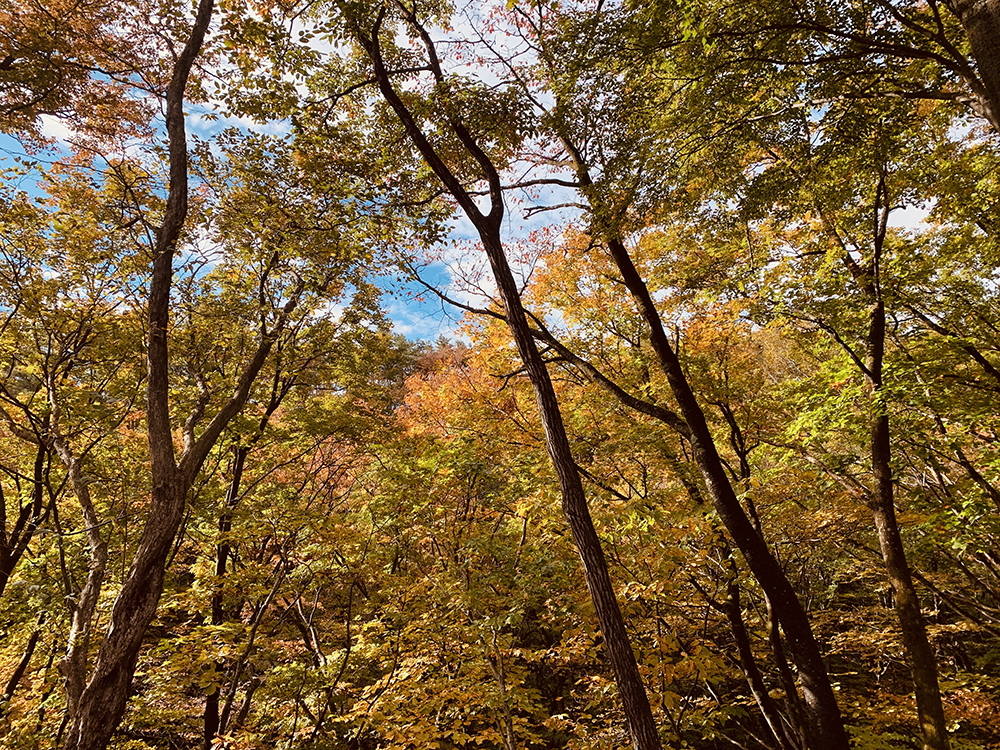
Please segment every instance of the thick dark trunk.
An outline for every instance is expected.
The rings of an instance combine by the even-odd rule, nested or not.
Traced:
[[[601,196],[596,190],[587,166],[579,151],[569,139],[564,138],[563,143],[573,160],[581,190],[591,205],[595,222],[648,330],[651,345],[678,405],[681,416],[688,426],[692,452],[716,511],[764,592],[785,635],[788,651],[797,668],[809,726],[809,745],[816,750],[846,750],[850,745],[819,646],[815,639],[807,616],[791,584],[746,515],[729,480],[704,414],[695,397],[678,358],[669,341],[651,295],[622,241],[618,236]]]
[[[562,420],[554,390],[543,360],[538,352],[529,328],[513,276],[508,265],[497,232],[496,236],[481,235],[501,294],[508,323],[533,386],[550,456],[558,478],[562,497],[562,507],[583,564],[585,577],[629,724],[633,745],[638,750],[660,748],[660,740],[610,577],[602,547],[593,525],[586,499]]]
[[[1000,0],[956,0],[954,7],[966,32],[982,83],[983,91],[976,91],[980,102],[976,108],[991,124],[996,131],[1000,133]]]
[[[872,510],[887,574],[892,588],[895,609],[900,623],[905,648],[909,656],[919,718],[925,750],[948,750],[948,741],[936,669],[936,659],[927,637],[925,623],[906,559],[894,511],[890,475],[886,477],[881,471],[876,471],[876,485],[879,489],[872,501]],[[888,458],[889,417],[881,416],[873,427],[873,457],[877,451]],[[882,485],[887,478],[888,492]],[[887,459],[885,475],[889,474]]]
[[[104,750],[125,713],[128,692],[146,629],[154,617],[163,586],[164,566],[183,513],[186,490],[176,472],[173,481],[154,486],[149,520],[123,587],[113,606],[108,627],[105,633],[91,677],[80,699],[67,736],[66,747],[72,750]]]
[[[204,746],[206,750],[210,750],[219,731],[219,700],[221,688],[217,685],[206,697],[206,705],[204,717]]]
[[[854,357],[863,374],[870,397],[872,414],[869,430],[873,484],[869,492],[869,499],[906,651],[909,658],[916,697],[918,716],[925,750],[948,750],[949,746],[937,676],[936,661],[928,640],[919,602],[912,580],[895,514],[891,458],[890,424],[883,381],[886,329],[886,311],[882,293],[880,272],[892,202],[889,192],[886,172],[882,170],[877,183],[874,206],[874,235],[869,259],[862,265],[846,252],[841,259],[861,294],[871,305],[868,316],[868,330],[862,338],[865,346],[865,363]],[[841,247],[846,247],[834,226],[828,223],[827,230]]]

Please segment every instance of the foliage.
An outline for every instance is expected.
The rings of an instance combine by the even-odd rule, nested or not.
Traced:
[[[885,414],[892,424],[891,468],[899,530],[933,647],[952,748],[989,747],[999,741],[1000,501],[997,140],[963,22],[947,5],[903,2],[742,3],[522,2],[467,7],[350,2],[222,4],[187,100],[227,124],[189,137],[191,197],[170,287],[169,408],[179,453],[240,387],[262,341],[272,342],[264,363],[194,479],[167,562],[164,593],[145,636],[125,716],[112,748],[618,748],[630,744],[606,648],[563,515],[535,399],[488,279],[436,290],[468,311],[454,342],[414,343],[392,333],[379,273],[410,277],[421,265],[476,246],[444,246],[458,209],[379,90],[357,34],[379,20],[384,64],[418,127],[473,197],[490,188],[486,160],[501,172],[508,212],[525,199],[538,230],[508,238],[507,253],[519,266],[530,325],[543,353],[664,746],[795,748],[799,694],[769,602],[713,512],[675,396],[608,242],[626,246],[692,387],[739,500],[808,613],[855,748],[910,748],[919,740],[909,664],[871,517],[871,421]],[[105,623],[136,555],[154,491],[147,438],[146,359],[150,274],[171,168],[153,114],[190,25],[186,4],[27,2],[0,11],[0,127],[33,152],[4,161],[0,197],[0,499],[1,507],[0,728],[12,748],[60,747],[71,700],[60,667],[95,556],[94,529],[107,555],[93,622]],[[871,386],[872,283],[886,318],[881,388]],[[74,145],[45,151],[49,116],[74,130]],[[411,11],[445,53],[434,72]],[[785,746],[767,722],[768,699],[789,730]],[[82,649],[92,662],[103,639],[96,627]],[[546,202],[573,206],[573,215],[543,212]]]

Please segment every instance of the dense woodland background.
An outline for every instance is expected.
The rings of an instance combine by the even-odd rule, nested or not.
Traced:
[[[1000,10],[995,0],[709,0],[489,2],[339,1],[12,0],[0,9],[0,633],[0,742],[5,748],[426,749],[608,748],[965,750],[1000,746]],[[385,290],[419,290],[429,306],[464,318],[448,339],[419,343],[394,333]]]

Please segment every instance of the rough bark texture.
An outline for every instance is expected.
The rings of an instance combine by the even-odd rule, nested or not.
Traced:
[[[459,120],[451,120],[447,125],[484,172],[490,187],[491,210],[485,215],[435,150],[394,88],[382,58],[379,36],[384,11],[369,35],[356,29],[358,39],[370,57],[381,93],[393,109],[425,160],[456,200],[477,229],[486,251],[498,286],[507,322],[533,387],[549,453],[559,481],[563,510],[582,561],[587,585],[599,623],[624,709],[633,746],[637,750],[658,750],[661,746],[658,732],[629,640],[599,539],[594,528],[580,478],[575,465],[555,394],[545,363],[537,349],[522,305],[518,288],[506,257],[500,235],[504,208],[499,176],[494,166]],[[397,3],[396,8],[421,37],[427,50],[430,67],[441,84],[444,80],[431,39],[412,14]]]
[[[155,614],[163,584],[164,565],[180,520],[184,497],[177,482],[165,482],[155,489],[151,516],[124,586],[114,604],[109,625],[104,636],[93,673],[79,701],[67,738],[67,746],[73,750],[104,750],[124,714],[128,693],[144,635]]]
[[[101,525],[90,496],[89,485],[83,477],[80,459],[72,453],[58,430],[58,407],[53,407],[53,446],[67,467],[71,485],[80,505],[90,554],[87,577],[83,587],[70,599],[71,623],[67,641],[66,653],[59,666],[64,678],[68,715],[73,716],[78,710],[86,682],[88,654],[94,616],[106,572],[108,559],[108,549],[100,534]]]
[[[627,718],[634,747],[638,750],[660,747],[659,736],[628,637],[600,543],[592,522],[582,485],[571,452],[554,391],[543,361],[536,348],[525,318],[515,283],[498,237],[482,237],[500,289],[508,322],[535,390],[535,395],[546,436],[546,442],[559,482],[562,498],[562,507],[583,564],[588,589],[598,618]]]
[[[957,0],[954,6],[957,14],[968,36],[972,53],[975,59],[984,90],[979,97],[983,101],[981,114],[989,120],[995,130],[1000,132],[1000,0]]]

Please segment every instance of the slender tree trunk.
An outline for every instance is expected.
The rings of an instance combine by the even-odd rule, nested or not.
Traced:
[[[219,733],[225,733],[228,727],[239,683],[245,669],[253,652],[257,632],[263,619],[274,599],[287,571],[283,562],[279,562],[274,571],[275,580],[268,594],[255,605],[252,623],[243,649],[235,664],[230,682],[229,692],[222,710],[219,722]],[[250,701],[252,697],[252,689],[248,688],[245,701]],[[248,704],[245,710],[250,710]]]
[[[935,657],[928,640],[918,598],[912,580],[895,514],[893,481],[891,467],[891,434],[883,380],[886,325],[885,305],[882,296],[880,272],[891,206],[885,170],[879,174],[873,208],[873,235],[870,255],[863,264],[853,258],[832,222],[824,216],[827,232],[843,250],[842,261],[861,294],[871,305],[868,317],[868,330],[862,338],[865,347],[864,362],[853,356],[864,376],[870,398],[872,413],[869,429],[873,484],[869,492],[869,499],[906,651],[909,657],[917,704],[917,711],[925,750],[948,750],[949,746],[938,682]]]
[[[727,583],[727,598],[724,609],[736,644],[740,663],[752,695],[781,750],[799,750],[798,744],[791,739],[785,729],[785,724],[776,704],[769,693],[752,651],[749,635],[743,621],[738,580],[732,570]]]
[[[35,629],[31,634],[22,656],[5,686],[3,693],[0,697],[0,719],[5,714],[6,708],[14,694],[28,666],[33,655],[42,632],[42,628],[45,618],[45,612],[38,617]]]
[[[356,28],[355,33],[373,63],[375,78],[384,97],[393,109],[420,153],[475,226],[485,249],[498,287],[507,323],[532,385],[546,440],[546,445],[559,482],[563,510],[583,565],[585,578],[604,639],[635,750],[658,750],[661,746],[658,732],[620,610],[601,545],[595,530],[554,391],[545,363],[537,349],[500,236],[504,209],[500,179],[495,167],[459,119],[452,119],[445,123],[464,146],[468,155],[478,163],[490,185],[490,212],[484,214],[434,148],[393,86],[382,59],[379,36],[385,15],[383,9],[369,35]],[[432,40],[415,16],[401,4],[394,3],[395,7],[419,35],[427,51],[430,67],[438,81],[443,84],[444,79]]]
[[[508,265],[498,236],[485,236],[483,240],[500,290],[508,323],[533,386],[550,456],[558,477],[562,498],[562,508],[583,564],[585,577],[598,619],[629,724],[634,748],[641,750],[660,747],[659,737],[606,564],[606,560],[592,521],[548,372],[531,335],[513,276]]]
[[[215,574],[217,582],[211,598],[211,623],[215,626],[223,625],[224,615],[222,589],[222,580],[226,574],[230,548],[227,536],[231,530],[233,511],[238,502],[240,488],[246,460],[250,450],[249,446],[241,446],[235,452],[232,475],[218,523],[218,528],[220,540],[216,549],[216,563]],[[216,686],[211,693],[207,694],[204,716],[204,747],[209,750],[220,730],[220,700],[221,686]],[[221,674],[224,670],[224,664],[216,661],[216,668]]]
[[[219,541],[216,548],[216,581],[211,600],[211,623],[216,626],[223,625],[225,618],[223,595],[223,580],[227,573],[228,563],[232,550],[228,537],[232,527],[233,514],[240,500],[240,493],[247,459],[253,447],[261,437],[271,418],[295,383],[294,378],[282,379],[280,365],[275,370],[269,402],[258,423],[256,432],[248,444],[239,446],[235,451],[232,468],[232,474],[218,521]],[[207,695],[204,716],[204,750],[210,750],[216,736],[226,730],[225,716],[220,718],[221,684]],[[225,664],[219,660],[215,665],[218,672],[224,674]],[[253,697],[249,691],[247,701]]]
[[[594,210],[596,223],[604,232],[609,251],[648,329],[651,345],[677,402],[679,411],[690,431],[689,439],[696,464],[701,472],[715,509],[771,604],[785,636],[789,653],[798,670],[810,729],[809,744],[817,750],[845,750],[849,744],[838,705],[819,646],[815,639],[807,616],[791,584],[746,515],[730,482],[703,412],[695,397],[678,358],[669,341],[652,298],[622,241],[609,228],[614,225],[606,219],[601,196],[596,194],[588,169],[573,144],[564,139],[564,143],[573,158],[581,188]]]
[[[244,697],[237,715],[230,725],[233,730],[237,730],[243,726],[249,714],[255,692],[259,688],[262,683],[259,677],[255,676],[250,679],[245,691]]]
[[[872,307],[867,345],[868,350],[866,379],[875,411],[870,428],[873,481],[870,502],[882,554],[893,595],[894,606],[900,623],[905,648],[909,657],[924,750],[947,750],[949,745],[938,681],[935,656],[929,643],[917,593],[913,584],[895,514],[894,491],[891,468],[891,444],[890,423],[884,400],[882,377],[885,328],[885,308],[880,298]]]
[[[819,647],[806,614],[791,584],[746,515],[728,479],[703,412],[692,391],[677,357],[669,343],[652,299],[621,242],[612,240],[609,245],[625,281],[650,329],[652,344],[666,375],[682,416],[690,427],[692,451],[716,510],[772,605],[785,637],[789,652],[797,668],[810,724],[810,745],[818,750],[842,750],[849,745],[840,712]]]
[[[66,467],[71,487],[79,502],[90,555],[87,576],[84,584],[72,597],[68,597],[71,620],[65,655],[58,668],[64,677],[68,716],[75,715],[86,683],[88,655],[94,617],[107,569],[108,554],[107,545],[101,537],[101,524],[91,497],[89,484],[83,475],[80,457],[75,455],[60,430],[60,404],[57,398],[54,383],[50,382],[48,387],[51,410],[50,438],[53,448]]]
[[[49,450],[44,440],[36,438],[36,454],[33,471],[32,501],[21,507],[13,529],[8,534],[6,530],[6,499],[0,485],[0,596],[1,598],[14,570],[27,548],[41,520],[45,485],[45,479]],[[42,424],[43,431],[48,431],[50,416],[46,415]]]

